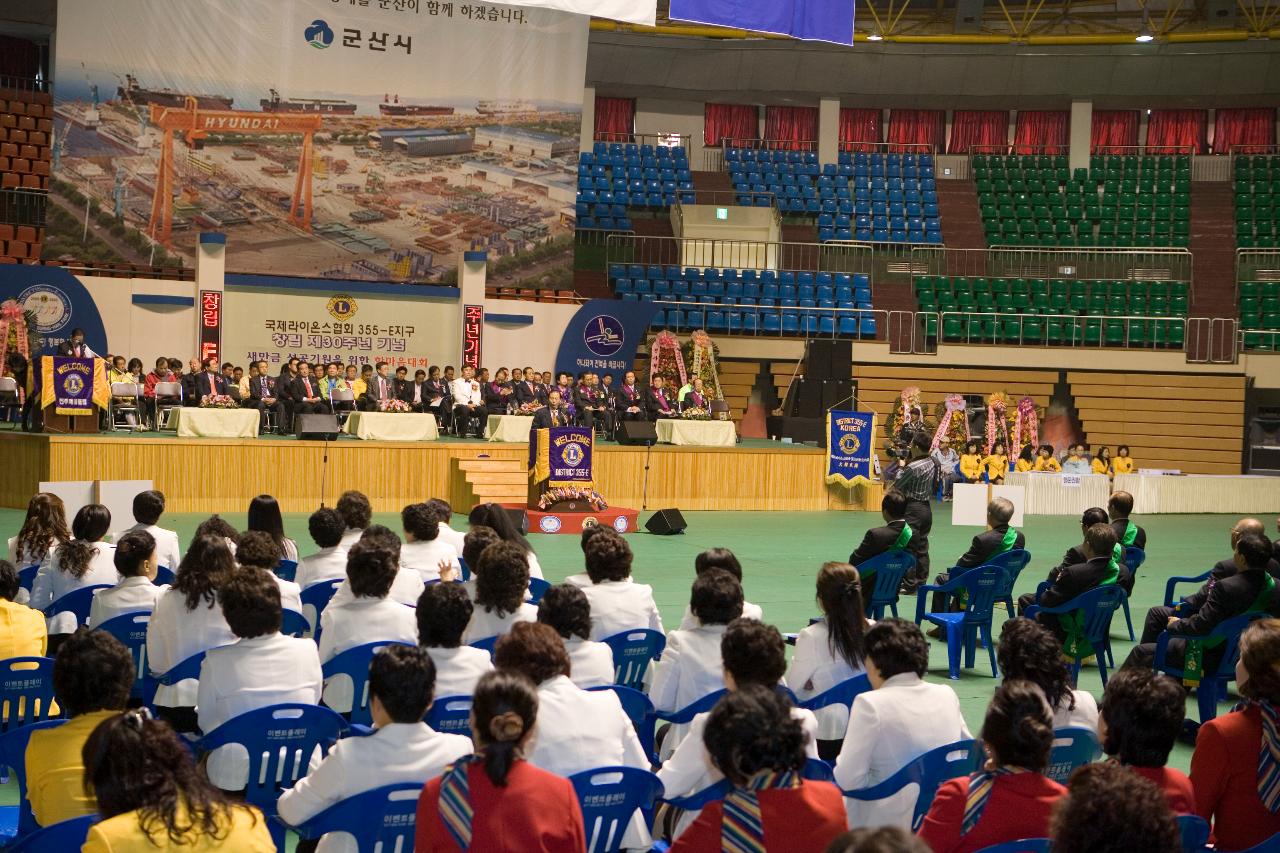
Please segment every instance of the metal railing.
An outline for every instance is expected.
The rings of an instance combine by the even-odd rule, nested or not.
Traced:
[[[1185,155],[1190,156],[1197,153],[1195,145],[1156,146],[1138,145],[1131,146],[1113,145],[1104,145],[1100,146],[1091,146],[1090,156],[1126,155],[1179,156]]]
[[[1069,152],[1067,145],[1031,145],[1020,143],[999,143],[1001,144],[971,145],[968,149],[968,156],[981,155],[1016,155],[1020,156],[1029,155],[1066,156]]]
[[[664,311],[677,310],[703,312],[703,322],[697,325],[664,323],[664,327],[674,330],[708,328],[709,313],[720,312],[726,315],[726,327],[707,330],[734,331],[760,337],[780,337],[801,335],[808,338],[821,337],[860,337],[879,339],[885,330],[889,312],[881,309],[819,308],[717,304],[704,303],[676,298],[654,298],[654,304]],[[728,314],[746,310],[757,314],[760,321],[749,331],[740,321],[736,328],[729,325]],[[840,319],[852,319],[860,325],[857,333],[840,333]],[[784,330],[782,326],[784,315],[796,315],[798,325],[795,330]],[[779,328],[767,331],[763,328],[765,315],[778,317]],[[868,334],[862,334],[861,326],[864,319],[875,320],[875,332]],[[831,316],[833,328],[826,332],[820,331],[822,314]]]
[[[1240,286],[1242,282],[1280,282],[1280,249],[1247,249],[1236,249],[1235,270],[1235,290],[1234,297],[1237,304],[1240,297]]]
[[[1114,348],[1182,351],[1186,350],[1186,332],[1189,319],[1180,317],[1158,318],[1133,315],[1098,315],[1010,313],[975,311],[941,311],[937,312],[915,312],[916,325],[923,328],[925,337],[947,344],[983,344],[1027,346],[1058,346],[1078,348]],[[948,318],[956,318],[961,324],[961,336],[956,338],[947,332]],[[1156,343],[1156,330],[1161,325],[1164,330],[1164,343]],[[1050,340],[1051,323],[1058,326],[1057,340]],[[1116,337],[1112,331],[1118,322],[1123,337]],[[1017,323],[1016,335],[1011,333],[1010,323]],[[1028,334],[1028,327],[1035,330]],[[1135,326],[1138,330],[1135,340]],[[936,325],[930,323],[932,317]]]
[[[104,277],[194,281],[196,271],[191,267],[151,266],[139,264],[117,263],[97,263],[74,261],[46,260],[38,263],[45,266],[56,266],[66,269],[76,275]]]
[[[1192,172],[1191,176],[1193,182],[1226,182],[1232,179],[1232,169],[1231,158],[1221,155],[1196,155],[1192,157]]]
[[[841,141],[838,145],[838,150],[842,152],[865,153],[931,154],[936,155],[940,153],[935,145],[928,143],[877,142],[857,141]]]
[[[1233,144],[1226,153],[1233,157],[1245,155],[1250,155],[1272,156],[1280,154],[1280,145],[1273,144],[1269,145]]]
[[[998,247],[983,249],[965,249],[912,245],[909,269],[902,270],[913,275],[946,275],[993,278],[1032,278],[1043,279],[1193,281],[1193,256],[1189,249]]]
[[[599,142],[644,145],[650,145],[655,148],[682,148],[687,154],[690,149],[691,136],[687,134],[671,133],[628,133],[596,132],[593,137],[594,141]],[[678,141],[676,145],[670,144],[673,140]]]
[[[48,92],[50,89],[48,80],[25,76],[5,75],[0,75],[0,90],[8,90],[28,92]]]
[[[1274,351],[1280,351],[1280,330],[1272,329],[1239,329],[1238,336],[1240,349],[1245,352]],[[1266,343],[1264,347],[1249,347],[1250,338]]]
[[[740,192],[736,190],[694,190],[677,191],[672,207],[671,222],[674,234],[683,235],[683,224],[685,216],[683,206],[685,204],[747,208],[767,208],[771,210],[774,227],[781,234],[782,213],[775,194],[771,192]],[[741,196],[750,196],[752,201],[751,205],[742,205],[739,200]],[[694,197],[692,202],[684,201],[691,193]],[[758,204],[760,200],[768,201],[768,205]]]
[[[805,243],[706,239],[610,234],[606,242],[606,264],[625,263],[669,266],[691,266],[780,271],[866,273],[875,282],[875,275],[872,269],[874,250],[870,244]],[[684,262],[687,257],[698,257],[697,261]]]
[[[818,148],[817,141],[769,140],[755,139],[737,139],[723,138],[718,145],[704,147],[703,164],[704,171],[728,171],[726,151],[730,148],[749,149],[755,150],[817,152]]]
[[[46,225],[48,190],[23,188],[0,189],[0,224],[27,226],[42,228]]]

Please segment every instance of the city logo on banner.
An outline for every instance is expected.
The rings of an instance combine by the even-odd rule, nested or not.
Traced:
[[[311,46],[318,49],[326,49],[332,44],[335,34],[324,19],[316,19],[304,31],[304,37]]]
[[[625,331],[621,322],[614,317],[607,314],[601,314],[589,321],[584,328],[584,343],[592,353],[602,358],[606,358],[615,354],[620,350],[625,342]]]
[[[35,314],[37,330],[42,334],[52,334],[62,329],[70,322],[72,314],[71,301],[65,292],[54,286],[46,284],[38,284],[23,290],[17,299],[25,312],[31,312]]]

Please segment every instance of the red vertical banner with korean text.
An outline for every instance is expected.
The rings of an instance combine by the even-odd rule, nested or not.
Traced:
[[[484,310],[483,305],[465,305],[463,313],[462,356],[462,365],[472,367],[478,370],[481,366]]]
[[[222,291],[202,290],[199,293],[199,348],[201,360],[212,359],[221,362],[221,335],[223,315],[223,295]]]

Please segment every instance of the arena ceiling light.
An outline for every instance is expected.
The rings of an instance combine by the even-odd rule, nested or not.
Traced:
[[[867,37],[868,41],[878,42],[883,40],[883,36],[878,32],[871,32]]]
[[[1149,43],[1154,41],[1155,37],[1148,29],[1145,28],[1135,36],[1135,41],[1139,43]]]

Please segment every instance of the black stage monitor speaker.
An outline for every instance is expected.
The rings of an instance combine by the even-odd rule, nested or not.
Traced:
[[[658,535],[669,535],[681,533],[686,529],[687,525],[682,515],[677,508],[657,510],[646,523],[646,529],[651,533]]]
[[[340,432],[336,416],[332,414],[306,414],[295,417],[295,429],[298,439],[321,440],[336,440]]]
[[[522,535],[527,535],[529,524],[528,513],[524,509],[504,507],[504,510],[512,524]]]
[[[618,437],[618,443],[622,445],[652,445],[657,443],[656,428],[652,421],[621,421]]]

